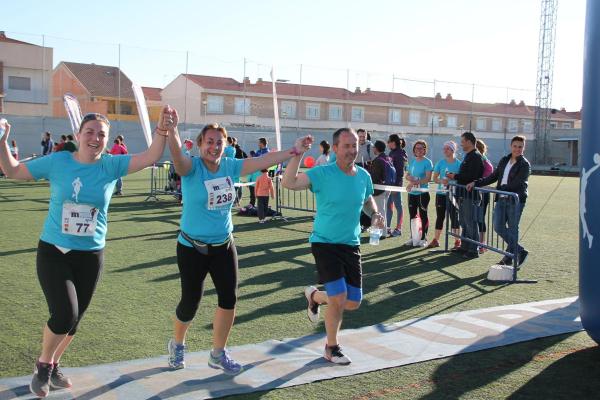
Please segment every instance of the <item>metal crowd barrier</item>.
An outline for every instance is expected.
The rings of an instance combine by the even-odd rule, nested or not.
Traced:
[[[537,283],[535,280],[518,280],[519,254],[518,235],[514,243],[508,243],[494,230],[494,213],[503,212],[496,209],[496,198],[501,198],[509,204],[514,210],[514,219],[518,217],[518,206],[520,202],[518,194],[484,187],[475,187],[470,191],[466,190],[466,186],[453,183],[449,183],[449,191],[447,195],[445,245],[445,251],[448,251],[450,236],[472,244],[480,248],[484,248],[499,254],[512,258],[513,264],[512,279],[499,282],[512,283]],[[451,228],[451,212],[457,212],[460,226],[460,234],[455,234]],[[483,242],[480,238],[480,223],[485,223],[487,228]],[[477,240],[465,236],[465,228],[477,233]],[[485,197],[489,198],[485,206]]]
[[[159,200],[158,195],[168,195],[173,196],[178,200],[181,198],[180,179],[178,175],[176,175],[172,163],[163,162],[161,163],[157,163],[150,167],[151,172],[150,185],[150,192],[145,201],[152,200],[157,201]]]
[[[308,189],[297,191],[290,190],[283,187],[281,183],[281,175],[275,176],[276,206],[276,211],[283,217],[283,210],[291,210],[302,211],[312,213],[316,213],[316,201],[313,193]]]

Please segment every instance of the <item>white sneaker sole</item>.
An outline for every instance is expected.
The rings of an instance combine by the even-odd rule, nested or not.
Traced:
[[[314,324],[317,324],[319,320],[319,313],[318,311],[315,315],[311,310],[310,306],[311,300],[311,296],[313,292],[317,290],[314,286],[310,286],[306,288],[304,293],[308,303],[307,310],[307,316],[310,322]]]

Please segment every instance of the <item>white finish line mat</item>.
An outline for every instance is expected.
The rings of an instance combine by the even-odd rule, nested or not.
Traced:
[[[64,368],[64,372],[72,379],[74,386],[71,391],[55,391],[50,394],[49,399],[128,399],[193,399],[211,398],[291,386],[399,366],[527,341],[539,338],[578,331],[582,329],[577,298],[568,298],[460,312],[342,331],[341,342],[345,352],[356,362],[348,366],[333,365],[323,359],[324,335],[313,335],[294,339],[274,340],[231,348],[232,356],[246,367],[244,372],[236,376],[228,376],[207,366],[207,351],[186,354],[186,369],[172,371],[167,368],[167,356],[77,368]],[[0,379],[0,400],[34,398],[29,392],[30,376]]]

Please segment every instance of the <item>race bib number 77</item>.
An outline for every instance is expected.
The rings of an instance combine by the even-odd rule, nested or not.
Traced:
[[[95,232],[99,210],[93,206],[85,204],[79,204],[68,202],[63,203],[62,218],[62,233],[78,236],[93,236]]]

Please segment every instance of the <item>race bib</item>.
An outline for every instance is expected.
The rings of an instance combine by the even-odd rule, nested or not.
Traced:
[[[234,183],[230,177],[223,177],[205,181],[205,185],[208,196],[207,206],[208,210],[217,210],[228,209],[234,201],[236,197]]]
[[[78,236],[93,236],[96,229],[97,219],[99,212],[98,208],[85,204],[79,204],[68,202],[63,203],[62,218],[62,233]]]

